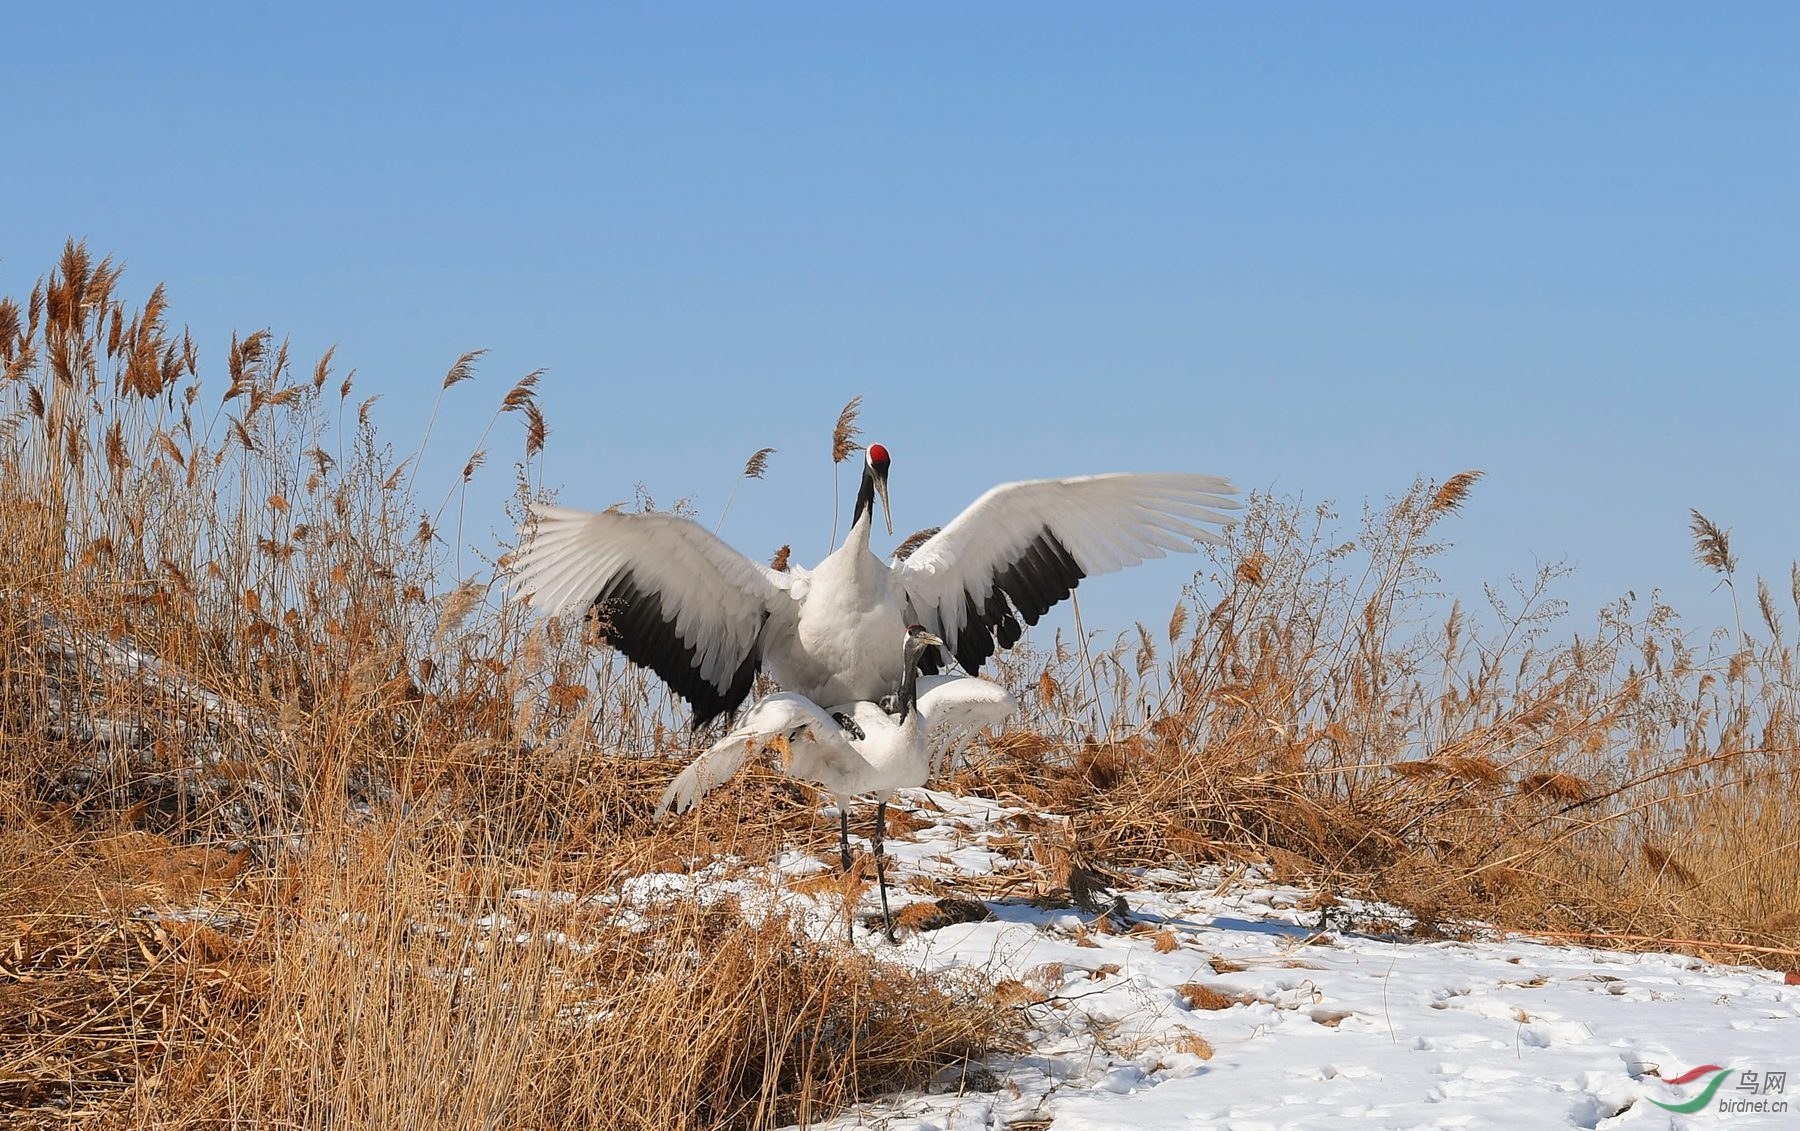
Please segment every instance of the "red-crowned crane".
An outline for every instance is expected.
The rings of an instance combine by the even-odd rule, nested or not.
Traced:
[[[820,704],[878,699],[895,691],[903,668],[890,642],[914,621],[934,631],[956,662],[973,675],[996,649],[1012,646],[1027,626],[1070,593],[1081,579],[1194,548],[1194,541],[1220,542],[1203,524],[1226,524],[1235,488],[1223,477],[1194,474],[1115,474],[1010,483],[994,487],[897,565],[882,561],[869,548],[876,496],[887,512],[889,453],[876,443],[869,447],[847,539],[812,570],[778,571],[744,557],[694,521],[671,515],[584,512],[553,506],[533,506],[536,526],[517,558],[515,587],[547,615],[594,607],[600,634],[629,659],[654,671],[693,706],[695,727],[739,707],[761,669],[784,688]],[[937,670],[936,656],[926,657],[927,671]]]

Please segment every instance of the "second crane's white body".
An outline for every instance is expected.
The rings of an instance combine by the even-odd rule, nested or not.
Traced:
[[[955,753],[983,728],[1000,725],[1017,710],[1017,700],[1000,685],[972,676],[930,678],[921,684],[916,707],[899,719],[867,700],[824,708],[796,693],[775,693],[754,704],[738,727],[695,759],[665,791],[656,814],[687,811],[706,793],[733,777],[748,757],[772,748],[781,753],[784,773],[822,786],[842,809],[857,795],[872,794],[883,801],[896,790],[924,785],[935,763]],[[839,714],[854,723],[864,737],[856,738],[836,719]]]
[[[943,644],[942,638],[915,624],[902,631],[901,674],[893,716],[876,703],[865,699],[825,709],[806,697],[790,692],[767,696],[749,711],[742,725],[700,755],[675,778],[662,797],[655,815],[690,809],[701,796],[735,774],[747,757],[769,748],[780,752],[785,773],[817,784],[831,794],[839,810],[840,862],[847,872],[853,865],[849,845],[849,801],[858,794],[874,794],[877,800],[873,852],[887,938],[895,939],[888,903],[882,850],[886,804],[895,790],[924,785],[933,767],[933,740],[946,741],[1004,721],[1016,710],[1017,703],[1003,687],[972,677],[941,679],[921,693],[918,666],[927,650]],[[847,913],[847,927],[853,939],[854,929]]]
[[[649,667],[693,705],[696,726],[735,709],[746,699],[759,669],[816,704],[875,700],[894,692],[903,670],[891,642],[911,623],[940,635],[952,659],[971,675],[1084,579],[1219,539],[1207,524],[1226,524],[1234,488],[1222,477],[1188,474],[1117,474],[1012,483],[993,488],[899,563],[889,564],[869,550],[875,499],[886,501],[889,456],[880,445],[871,445],[848,537],[814,570],[779,571],[749,560],[689,519],[660,514],[591,513],[546,506],[533,507],[536,526],[517,558],[515,586],[548,615],[594,608],[601,634],[634,662]],[[927,672],[947,666],[927,655]]]

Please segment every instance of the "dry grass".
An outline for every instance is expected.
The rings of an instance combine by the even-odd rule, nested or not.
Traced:
[[[1029,986],[936,983],[716,900],[619,901],[632,877],[835,843],[811,793],[755,766],[691,818],[652,828],[648,815],[689,737],[662,684],[580,639],[579,625],[538,624],[459,567],[461,487],[486,464],[485,437],[441,502],[412,492],[422,452],[398,461],[329,357],[301,371],[266,331],[230,343],[222,385],[201,386],[199,346],[168,326],[161,288],[136,308],[119,298],[119,271],[75,246],[26,301],[0,307],[0,792],[0,1105],[10,1125],[387,1127],[397,1125],[756,1127],[808,1120],[1012,1044]],[[1576,638],[1560,639],[1548,572],[1474,615],[1432,597],[1436,525],[1478,501],[1473,472],[1375,506],[1347,536],[1331,512],[1261,497],[1159,632],[1140,626],[1097,654],[1059,642],[1002,659],[1027,714],[961,775],[959,785],[1069,814],[1024,838],[1069,899],[1105,906],[1109,866],[1232,858],[1406,904],[1427,920],[1471,914],[1526,928],[1613,935],[1617,944],[1800,949],[1800,886],[1793,882],[1797,688],[1786,603],[1758,581],[1757,624],[1696,641],[1661,604],[1616,603]],[[496,412],[520,420],[519,501],[541,496],[532,462],[547,437],[531,373],[504,392]],[[1733,581],[1727,532],[1695,515],[1700,561]],[[479,356],[468,353],[442,379],[438,398],[465,394]],[[941,893],[919,916],[974,916],[968,893]],[[855,400],[833,430],[834,463],[855,450]]]
[[[1073,815],[1074,839],[1113,864],[1248,858],[1332,890],[1394,900],[1430,922],[1452,915],[1642,947],[1668,940],[1717,956],[1792,966],[1800,946],[1800,887],[1794,873],[1800,815],[1790,803],[1800,779],[1800,678],[1791,644],[1800,597],[1798,568],[1785,614],[1760,580],[1757,630],[1719,629],[1698,644],[1667,605],[1623,599],[1602,610],[1594,626],[1566,638],[1554,567],[1490,595],[1479,616],[1435,594],[1436,525],[1469,502],[1478,474],[1465,472],[1439,485],[1421,481],[1344,533],[1332,511],[1259,496],[1170,620],[1166,655],[1143,625],[1091,659],[1064,643],[1005,656],[1008,679],[1021,689],[1030,713],[960,783]],[[1699,561],[1732,579],[1727,533],[1697,515],[1694,530]]]
[[[457,486],[431,511],[411,491],[421,452],[398,461],[329,359],[295,373],[284,346],[264,331],[231,342],[224,388],[202,387],[198,347],[165,325],[162,291],[135,310],[118,297],[119,271],[75,246],[26,302],[0,305],[0,609],[0,1104],[8,1125],[381,1127],[466,1126],[764,1127],[812,1119],[873,1093],[915,1085],[1015,1039],[1013,1013],[991,1009],[982,986],[931,980],[724,905],[675,900],[619,911],[624,881],[736,855],[762,860],[780,843],[829,844],[812,799],[771,773],[753,773],[700,822],[648,827],[669,754],[689,745],[661,686],[581,643],[575,626],[539,626],[481,582],[447,575],[464,535],[437,527],[460,509]],[[498,409],[523,421],[520,502],[533,494],[530,461],[547,435],[530,374],[505,392]],[[479,352],[458,357],[441,383],[438,401],[469,386]],[[480,447],[462,460],[466,484],[487,460]],[[528,899],[526,890],[578,893],[576,900]]]

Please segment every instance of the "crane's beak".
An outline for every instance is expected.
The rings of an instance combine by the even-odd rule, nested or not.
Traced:
[[[943,639],[937,635],[927,631],[917,635],[915,639],[926,645],[935,645],[940,646],[944,645]]]
[[[879,467],[875,469],[874,484],[882,506],[887,533],[891,537],[893,533],[893,528],[891,512],[888,495],[888,473],[885,467]]]
[[[779,764],[784,773],[790,768],[793,756],[791,742],[789,736],[785,734],[778,734],[769,738],[765,743],[765,749],[775,751],[779,756]]]
[[[781,769],[786,772],[791,769],[794,756],[792,743],[802,740],[813,741],[813,735],[810,726],[803,724],[784,734],[777,734],[768,740],[767,746],[779,752]]]

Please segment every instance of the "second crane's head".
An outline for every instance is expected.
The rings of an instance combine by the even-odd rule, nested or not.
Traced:
[[[905,641],[905,655],[908,662],[912,663],[930,647],[942,645],[944,641],[937,635],[920,625],[914,624],[907,627]]]
[[[907,627],[904,642],[904,660],[899,688],[891,701],[884,699],[881,706],[891,714],[897,714],[900,721],[905,721],[917,706],[919,670],[922,658],[928,649],[945,643],[940,637],[917,623]]]
[[[875,496],[879,495],[887,532],[891,536],[893,529],[888,495],[889,453],[883,445],[877,443],[868,445],[862,486],[859,491],[853,523],[861,519],[865,511],[873,507]]]

